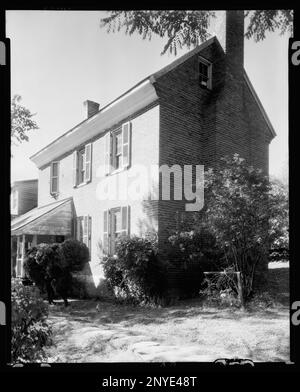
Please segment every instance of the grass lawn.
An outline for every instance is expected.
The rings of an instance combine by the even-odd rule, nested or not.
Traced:
[[[68,308],[58,305],[51,307],[49,319],[53,327],[54,346],[47,348],[48,362],[153,362],[212,361],[218,358],[231,357],[249,358],[255,361],[289,361],[289,316],[288,305],[286,296],[284,300],[268,307],[261,307],[256,304],[248,311],[228,308],[224,309],[208,307],[198,299],[180,302],[176,305],[164,308],[146,308],[121,305],[109,302],[73,300]],[[274,280],[271,288],[278,294],[278,276],[280,281],[287,278],[288,268],[283,273],[281,268],[272,270]]]

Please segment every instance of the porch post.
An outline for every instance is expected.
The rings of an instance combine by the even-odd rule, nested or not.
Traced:
[[[22,245],[21,262],[21,277],[24,277],[24,266],[25,250],[25,237],[26,237],[24,233],[22,236]]]
[[[15,237],[11,236],[11,277],[15,277],[14,270],[14,262],[13,247],[14,238]]]
[[[16,262],[15,273],[16,277],[20,277],[18,275],[19,263],[20,253],[19,255],[20,247],[20,237],[21,236],[17,235],[17,245]]]

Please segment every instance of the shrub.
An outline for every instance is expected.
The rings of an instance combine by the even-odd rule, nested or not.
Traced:
[[[178,254],[181,261],[184,266],[186,266],[192,262],[197,262],[201,264],[205,270],[208,270],[215,266],[219,265],[219,260],[221,256],[221,253],[216,243],[215,236],[211,233],[205,227],[201,227],[196,230],[185,231],[185,230],[178,231],[169,237],[169,242],[173,245],[173,250]]]
[[[12,359],[12,363],[21,362],[39,362],[45,360],[45,356],[44,347],[51,343],[51,329],[46,321],[48,313],[48,307],[40,297],[38,288],[35,286],[25,286],[20,282],[16,280],[13,280],[12,285],[12,293],[11,297],[12,311],[12,322],[11,326],[12,330],[11,351]]]
[[[71,272],[76,272],[81,271],[89,260],[89,250],[87,246],[83,243],[79,241],[71,239],[69,239],[60,244],[62,253],[67,265]]]
[[[27,251],[24,266],[28,276],[40,289],[43,294],[47,290],[49,300],[54,295],[53,288],[64,300],[69,295],[73,295],[82,297],[86,296],[84,284],[72,278],[72,274],[81,271],[89,259],[89,251],[86,245],[76,240],[67,240],[62,243],[57,243],[49,244],[43,243],[31,248]]]
[[[138,303],[147,302],[155,302],[163,296],[166,286],[166,264],[158,257],[156,240],[150,237],[144,238],[134,236],[130,237],[120,237],[117,242],[116,247],[116,255],[111,257],[107,257],[102,261],[104,269],[105,276],[110,287],[114,289],[117,298],[124,298]]]
[[[192,297],[198,295],[204,278],[203,271],[209,271],[217,267],[221,254],[216,244],[215,238],[206,228],[201,228],[197,230],[184,231],[178,231],[169,237],[169,241],[172,246],[169,256],[170,259],[179,262],[180,275],[180,279],[179,279],[181,291],[183,297]]]

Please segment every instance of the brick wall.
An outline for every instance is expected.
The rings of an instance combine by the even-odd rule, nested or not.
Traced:
[[[199,85],[197,74],[197,54],[157,80],[156,88],[160,103],[160,138],[159,142],[160,154],[159,160],[161,165],[166,164],[170,166],[177,164],[181,166],[186,165],[204,164],[206,168],[216,166],[222,156],[238,153],[252,164],[263,169],[268,173],[268,149],[270,141],[270,134],[265,121],[243,77],[243,68],[235,69],[236,63],[229,61],[217,42],[215,42],[201,52],[201,56],[212,62],[212,91],[203,89]],[[170,199],[170,201],[160,201],[158,209],[159,223],[159,243],[160,251],[164,254],[168,252],[169,247],[167,239],[176,226],[176,213],[185,211],[186,200],[179,201]],[[173,265],[169,274],[171,287],[178,278],[178,263],[172,259]]]

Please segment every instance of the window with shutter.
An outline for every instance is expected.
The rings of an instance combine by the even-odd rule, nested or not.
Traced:
[[[85,173],[84,180],[85,182],[89,182],[91,179],[91,163],[92,147],[91,143],[90,143],[85,146]]]
[[[128,122],[122,125],[122,157],[123,155],[122,164],[123,168],[126,168],[130,166],[131,156],[131,124],[132,123]]]
[[[58,194],[59,178],[59,162],[53,162],[51,163],[50,174],[50,192],[52,195],[56,195]]]

